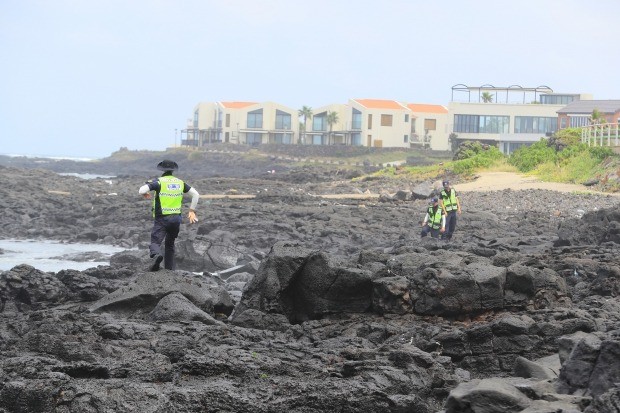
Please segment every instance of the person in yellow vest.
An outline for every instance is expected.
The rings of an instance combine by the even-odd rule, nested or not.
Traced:
[[[164,160],[157,165],[157,169],[163,171],[162,176],[149,181],[139,188],[139,194],[146,199],[152,199],[152,213],[154,220],[149,247],[150,258],[154,260],[149,270],[157,272],[163,259],[165,268],[170,270],[174,269],[174,263],[175,241],[178,236],[182,220],[181,209],[184,193],[191,195],[191,202],[188,217],[190,224],[197,222],[196,209],[199,198],[199,193],[185,182],[173,175],[174,171],[178,170],[178,164],[170,160]],[[161,246],[163,241],[165,245],[164,252],[162,255]],[[155,195],[151,197],[151,191],[155,191]]]
[[[430,233],[431,237],[435,238],[439,238],[439,235],[444,233],[445,229],[445,214],[443,210],[439,205],[439,199],[435,197],[431,199],[431,204],[428,208],[424,219],[422,225],[421,237],[424,238]]]
[[[461,208],[460,201],[456,193],[456,190],[450,186],[450,182],[446,180],[442,182],[443,189],[440,194],[441,198],[441,206],[446,214],[446,230],[442,235],[442,239],[451,240],[456,228],[457,218],[457,213],[461,215]]]

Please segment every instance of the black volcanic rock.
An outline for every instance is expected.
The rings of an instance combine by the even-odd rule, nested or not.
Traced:
[[[176,411],[293,412],[404,412],[549,411],[604,412],[617,410],[619,393],[620,269],[616,198],[535,190],[460,194],[463,207],[453,242],[418,238],[427,201],[388,195],[415,186],[414,182],[394,184],[386,180],[335,181],[326,173],[279,168],[274,175],[260,172],[272,159],[243,167],[225,177],[227,169],[217,170],[222,176],[194,174],[189,181],[200,193],[261,194],[257,199],[200,199],[197,225],[183,224],[177,246],[177,270],[148,273],[149,203],[138,196],[137,189],[151,173],[153,159],[145,159],[126,169],[118,164],[116,178],[84,180],[39,169],[0,168],[0,178],[12,185],[0,187],[0,196],[8,205],[0,216],[4,236],[119,245],[132,248],[113,257],[109,266],[49,273],[24,264],[0,273],[0,412]],[[319,198],[318,193],[362,193],[369,190],[390,200]],[[234,171],[235,158],[222,158],[203,169],[224,165]],[[231,177],[250,171],[255,174],[245,179]]]

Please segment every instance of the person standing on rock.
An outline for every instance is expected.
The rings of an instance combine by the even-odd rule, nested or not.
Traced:
[[[449,180],[442,181],[443,189],[441,192],[441,206],[446,215],[446,230],[442,235],[442,239],[450,241],[456,228],[457,218],[457,213],[461,215],[461,205],[455,189],[451,188]]]
[[[440,233],[443,234],[445,230],[445,213],[439,205],[439,199],[435,197],[431,199],[431,204],[428,208],[424,219],[422,223],[422,227],[421,236],[423,238],[430,234],[432,238],[439,238]]]
[[[165,268],[170,270],[174,268],[175,241],[178,236],[182,219],[181,210],[183,194],[187,193],[191,195],[191,202],[188,216],[190,225],[198,221],[195,210],[199,199],[199,194],[196,190],[180,179],[172,175],[178,168],[177,162],[169,160],[164,160],[157,165],[157,169],[163,171],[162,176],[149,181],[139,188],[139,194],[146,199],[153,199],[152,206],[152,212],[154,219],[149,248],[150,256],[153,261],[150,271],[158,271],[163,259]],[[165,239],[165,248],[162,256],[161,245]],[[151,197],[150,191],[155,191],[155,195]]]

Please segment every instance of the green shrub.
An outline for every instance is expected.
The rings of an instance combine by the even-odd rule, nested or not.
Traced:
[[[452,162],[451,169],[458,174],[469,174],[481,168],[487,168],[491,166],[496,162],[504,157],[497,147],[491,146],[484,147],[477,142],[470,151],[468,150],[469,156]],[[480,151],[476,152],[479,147]]]
[[[554,162],[556,158],[556,150],[552,147],[548,146],[546,138],[539,141],[530,146],[523,146],[515,151],[509,158],[509,163],[517,168],[520,172],[529,172],[535,168],[540,164],[547,162]]]
[[[601,146],[597,146],[595,147],[588,147],[588,150],[591,155],[591,156],[600,161],[604,160],[606,158],[614,155],[614,152],[610,149],[612,148]]]

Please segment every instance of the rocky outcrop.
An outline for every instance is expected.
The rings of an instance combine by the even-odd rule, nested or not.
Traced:
[[[133,176],[86,183],[71,178],[55,177],[54,190],[72,192],[71,196],[47,192],[51,181],[42,171],[13,172],[0,168],[0,176],[23,189],[26,195],[1,187],[0,196],[12,205],[0,218],[3,229],[13,236],[109,243],[135,248],[112,257],[111,266],[48,273],[24,264],[0,273],[0,412],[170,411],[301,412],[484,412],[495,411],[546,412],[609,412],[618,411],[620,296],[618,245],[614,237],[600,239],[600,231],[613,235],[615,216],[613,199],[535,191],[460,194],[463,207],[453,242],[419,238],[419,225],[427,200],[385,195],[384,200],[325,200],[312,195],[321,190],[363,193],[370,185],[375,193],[395,193],[384,180],[340,181],[321,186],[322,178],[299,187],[273,189],[273,182],[256,177],[242,182],[223,178],[195,179],[198,190],[264,193],[256,200],[201,200],[198,225],[183,225],[178,244],[177,270],[148,272],[148,208],[134,192],[145,178]],[[288,182],[306,182],[307,173],[299,170]]]

